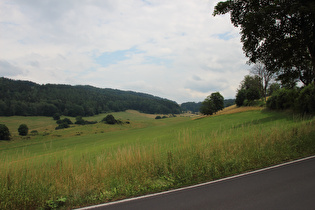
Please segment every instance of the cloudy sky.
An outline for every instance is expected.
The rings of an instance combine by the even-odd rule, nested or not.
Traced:
[[[243,54],[240,40],[239,29],[233,27],[228,15],[212,17],[214,7],[218,1],[214,0],[0,0],[0,76],[14,79],[27,80],[42,84],[50,83],[57,84],[90,85],[102,88],[110,88],[142,92],[173,100],[179,103],[191,101],[199,102],[212,93],[218,91],[226,98],[235,98],[236,90],[250,67],[245,64],[247,60]]]

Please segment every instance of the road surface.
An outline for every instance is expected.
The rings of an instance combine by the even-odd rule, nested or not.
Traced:
[[[190,187],[127,200],[84,208],[84,209],[105,210],[151,210],[160,209],[164,210],[183,209],[208,209],[215,210],[220,209],[224,210],[235,209],[248,210],[246,209],[264,210],[268,209],[285,210],[315,209],[315,156],[285,164],[280,165],[216,181]]]

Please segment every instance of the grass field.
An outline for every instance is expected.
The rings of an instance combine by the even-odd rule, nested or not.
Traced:
[[[129,120],[131,124],[115,125],[109,125],[101,123],[83,126],[75,125],[65,130],[53,130],[57,125],[51,118],[41,117],[0,117],[0,123],[8,126],[12,134],[12,141],[0,141],[0,209],[22,209],[57,208],[61,207],[67,209],[110,201],[189,185],[212,180],[268,166],[290,160],[315,154],[315,122],[313,117],[303,117],[288,113],[271,112],[259,109],[241,110],[233,106],[217,115],[203,118],[185,117],[177,117],[155,120],[153,116],[131,111],[112,114],[123,121]],[[30,130],[37,130],[39,134],[25,138],[19,137],[17,131],[18,126],[23,123],[27,124]],[[83,119],[100,121],[106,114]]]

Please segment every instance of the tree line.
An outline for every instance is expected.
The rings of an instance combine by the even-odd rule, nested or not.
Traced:
[[[264,97],[266,102],[266,95],[270,96],[267,101],[267,107],[271,109],[283,110],[284,109],[292,109],[304,113],[315,114],[315,36],[314,32],[315,28],[315,0],[309,0],[266,1],[263,0],[225,0],[227,1],[218,2],[214,9],[213,16],[230,13],[230,18],[233,25],[240,28],[241,40],[243,44],[243,50],[249,64],[255,64],[253,71],[254,75],[247,75],[242,82],[236,96],[236,103],[238,106],[255,104],[259,98]],[[273,78],[276,82],[272,84],[269,83]]]
[[[190,111],[195,113],[200,112],[200,109],[202,105],[202,102],[185,102],[180,105],[182,110],[183,111],[185,112]],[[235,103],[235,99],[224,99],[223,103],[225,108],[226,107],[236,104]]]
[[[2,77],[0,80],[0,116],[11,116],[15,115],[24,116],[52,116],[57,113],[61,115],[76,117],[77,116],[92,116],[101,113],[123,111],[130,109],[137,110],[141,112],[153,114],[157,113],[162,114],[177,114],[181,112],[180,106],[176,102],[154,96],[147,94],[130,91],[123,91],[109,88],[103,89],[90,86],[76,86],[51,84],[41,85],[28,81],[14,80]]]

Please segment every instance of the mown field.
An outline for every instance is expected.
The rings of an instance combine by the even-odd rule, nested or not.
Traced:
[[[53,130],[57,125],[52,118],[42,117],[0,117],[0,123],[8,126],[12,135],[12,141],[0,141],[0,209],[36,209],[63,208],[68,209],[166,190],[217,179],[228,176],[315,154],[315,122],[314,117],[303,117],[289,113],[270,112],[265,110],[245,110],[230,108],[218,115],[202,118],[185,117],[181,116],[157,120],[151,115],[142,114],[135,111],[112,113],[117,118],[131,123],[120,125],[110,125],[99,123],[92,125],[75,125],[65,130]],[[23,123],[27,124],[30,130],[38,130],[38,135],[23,137],[18,136],[17,127]],[[106,114],[83,119],[100,121]]]

